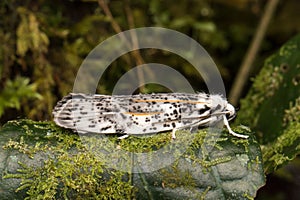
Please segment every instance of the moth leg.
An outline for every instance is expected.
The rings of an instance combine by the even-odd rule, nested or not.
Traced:
[[[249,136],[236,133],[233,131],[232,130],[229,125],[227,118],[226,118],[224,114],[223,119],[224,125],[225,125],[229,132],[231,134],[237,137],[244,138],[248,138]]]
[[[172,131],[171,135],[172,137],[172,139],[176,139],[176,135],[175,134],[178,129],[174,128]]]
[[[198,130],[198,126],[196,125],[193,126],[192,125],[189,129],[191,133],[196,133]]]
[[[124,139],[130,136],[127,134],[124,135],[117,138],[119,139],[122,140],[120,139]]]

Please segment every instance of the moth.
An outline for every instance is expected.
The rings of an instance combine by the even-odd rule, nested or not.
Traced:
[[[54,118],[54,122],[58,125],[62,127],[74,130],[80,133],[90,133],[107,134],[116,133],[128,135],[138,135],[151,134],[160,132],[171,131],[172,138],[176,139],[175,132],[181,129],[192,129],[200,127],[206,127],[215,125],[221,122],[226,126],[230,134],[242,138],[248,138],[248,136],[239,134],[231,130],[228,121],[232,120],[236,115],[235,108],[230,104],[220,95],[212,95],[204,93],[191,94],[185,93],[160,93],[148,94],[126,95],[111,95],[71,93],[57,103],[53,111]]]

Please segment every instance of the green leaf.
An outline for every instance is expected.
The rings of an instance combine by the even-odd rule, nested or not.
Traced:
[[[265,184],[265,178],[263,173],[261,155],[259,146],[254,137],[248,130],[242,127],[235,129],[236,132],[250,135],[249,140],[234,137],[226,132],[221,133],[216,129],[204,129],[195,134],[188,131],[177,131],[177,140],[172,140],[169,133],[160,133],[149,137],[143,136],[135,137],[131,136],[123,140],[118,139],[115,135],[105,136],[98,134],[90,134],[80,137],[74,133],[60,128],[49,122],[36,122],[28,120],[9,121],[0,132],[0,164],[0,174],[7,174],[0,181],[0,191],[7,191],[3,195],[10,198],[25,198],[30,199],[55,198],[75,198],[87,199],[91,198],[110,199],[240,199],[253,199],[258,189]],[[129,170],[120,170],[122,166],[127,166]],[[139,155],[148,155],[140,158]],[[4,198],[1,192],[0,199]]]
[[[133,180],[139,191],[137,195],[138,199],[243,199],[254,198],[258,189],[263,185],[265,181],[262,169],[259,145],[252,138],[248,140],[243,140],[229,136],[227,133],[221,135],[221,138],[209,138],[203,138],[204,131],[200,131],[195,137],[195,139],[185,153],[171,165],[150,173],[133,174]],[[208,153],[206,148],[214,140],[218,141]],[[184,144],[182,140],[185,136],[176,138],[181,141],[177,143]],[[201,144],[200,140],[204,141],[205,145]],[[178,134],[185,134],[183,132]]]
[[[43,32],[40,30],[39,23],[35,14],[31,12],[24,7],[20,7],[16,10],[20,14],[21,21],[17,29],[17,54],[21,56],[23,58],[28,50],[43,52],[47,52],[49,43],[49,39],[47,35]]]
[[[279,51],[266,60],[264,65],[260,73],[254,80],[253,85],[245,99],[241,100],[241,111],[235,123],[245,124],[249,126],[256,132],[260,142],[263,144],[263,154],[265,170],[269,173],[296,157],[300,152],[299,144],[300,138],[300,131],[299,127],[300,119],[300,48],[300,35],[297,35],[281,47]]]
[[[13,108],[20,109],[21,103],[22,100],[26,98],[29,99],[39,98],[38,99],[43,98],[36,92],[37,86],[36,84],[29,84],[29,79],[27,78],[17,76],[14,80],[9,80],[5,83],[5,87],[4,88],[0,93],[0,117],[4,112],[5,108]]]

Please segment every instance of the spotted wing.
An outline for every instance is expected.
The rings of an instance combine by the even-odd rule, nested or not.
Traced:
[[[216,114],[216,107],[212,101],[210,96],[203,93],[199,94],[169,93],[171,94],[144,94],[128,96],[114,96],[114,99],[120,107],[120,113],[117,114],[120,120],[127,125],[124,126],[124,132],[128,134],[144,134],[165,131],[169,131],[173,129],[178,129],[187,127],[202,126],[208,126],[213,120],[217,120],[217,115],[211,115],[213,110]]]
[[[92,132],[97,133],[116,133],[124,131],[122,124],[118,123],[114,119],[118,110],[115,109],[111,103],[111,96],[105,95],[93,95],[79,94],[71,93],[58,102],[53,111],[54,119],[55,123],[59,126],[75,130],[76,131],[82,133]]]
[[[206,126],[212,122],[218,120],[219,115],[216,113],[221,113],[224,107],[222,98],[214,104],[213,99],[217,99],[203,93],[197,94],[171,93],[166,94],[150,94],[128,95],[119,95],[115,96],[101,95],[70,94],[61,100],[56,106],[53,112],[54,116],[54,121],[60,126],[72,129],[82,133],[90,132],[101,133],[114,133],[143,134],[152,133],[187,127],[200,126]]]

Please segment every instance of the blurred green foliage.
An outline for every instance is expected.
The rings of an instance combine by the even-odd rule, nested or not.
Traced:
[[[27,77],[35,86],[35,91],[45,98],[27,98],[37,96],[32,94],[19,97],[20,111],[16,112],[10,109],[2,115],[1,122],[21,116],[39,120],[51,118],[51,111],[57,101],[63,96],[72,91],[72,87],[78,69],[82,61],[95,46],[117,32],[112,25],[112,19],[119,26],[121,31],[136,27],[157,26],[174,29],[190,36],[203,45],[216,62],[225,81],[226,86],[230,85],[240,62],[249,43],[250,38],[254,31],[257,20],[262,12],[263,4],[253,0],[242,1],[204,0],[178,1],[174,2],[170,0],[162,1],[158,0],[124,1],[107,1],[108,8],[112,15],[111,19],[96,0],[36,1],[30,0],[18,1],[0,1],[0,39],[2,43],[0,50],[0,86],[4,88],[8,80],[14,80],[16,76]],[[196,91],[205,91],[206,87],[201,78],[191,65],[178,56],[168,52],[152,49],[139,52],[145,63],[155,62],[171,66],[186,76]],[[108,94],[112,92],[115,83],[121,76],[133,66],[138,64],[136,57],[129,54],[121,57],[112,63],[99,82],[98,93]],[[163,87],[150,85],[140,88],[142,92],[154,91],[158,92],[165,91]],[[272,48],[267,40],[264,45],[266,50]],[[292,33],[296,26],[288,26],[293,28],[284,31]],[[280,38],[278,44],[285,38]],[[136,79],[142,79],[139,74]],[[278,17],[283,17],[279,12]],[[272,40],[272,45],[277,43]],[[274,33],[279,30],[275,29]]]
[[[36,91],[36,84],[29,84],[29,80],[28,78],[20,77],[16,77],[16,79],[14,80],[10,80],[6,81],[6,84],[4,88],[0,93],[0,117],[4,112],[5,108],[13,108],[20,109],[22,98],[26,98],[30,99],[34,98],[41,99],[41,97]]]
[[[38,92],[43,98],[38,98],[30,103],[24,101],[22,105],[24,114],[30,118],[43,119],[48,118],[56,101],[71,91],[76,73],[82,61],[93,48],[104,40],[116,33],[111,24],[111,20],[98,4],[98,0],[87,0],[51,1],[41,0],[37,1],[27,0],[20,2],[15,0],[0,2],[0,13],[2,17],[0,21],[0,38],[3,44],[0,48],[0,85],[4,88],[15,80],[15,84],[20,86],[33,84],[27,93]],[[175,5],[172,0],[128,1],[106,1],[114,19],[123,31],[133,27],[158,26],[174,29],[184,33],[192,37],[205,47],[217,63],[226,82],[230,82],[245,50],[248,46],[257,21],[263,9],[263,3],[252,0],[241,1],[237,0],[192,0],[187,2],[183,0],[177,1]],[[156,62],[172,66],[187,76],[196,90],[205,90],[199,76],[195,72],[189,64],[175,55],[157,50],[141,51],[141,53],[145,62]],[[113,63],[101,81],[98,93],[110,93],[116,80],[136,62],[134,57],[123,56]],[[300,29],[297,19],[289,17],[290,12],[294,15],[297,10],[296,5],[292,2],[283,5],[277,16],[281,23],[286,19],[286,27],[283,32],[292,34]],[[269,46],[271,42],[277,44],[273,37],[272,41],[266,40],[262,49],[271,51],[277,48]],[[274,20],[274,25],[270,29],[274,31],[268,34],[278,35],[278,21]],[[21,84],[21,79],[15,77],[28,77],[29,82]],[[27,97],[38,97],[32,94]],[[18,97],[26,96],[26,92]]]

